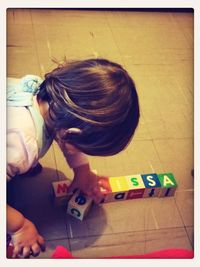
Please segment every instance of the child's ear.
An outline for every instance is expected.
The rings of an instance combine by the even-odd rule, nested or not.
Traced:
[[[66,130],[65,129],[65,134],[68,134],[66,133],[71,134],[81,134],[82,132],[83,131],[78,128],[70,128]]]
[[[58,131],[58,136],[61,138],[66,137],[71,134],[81,134],[82,132],[83,131],[78,128],[74,128],[64,129],[64,128]]]

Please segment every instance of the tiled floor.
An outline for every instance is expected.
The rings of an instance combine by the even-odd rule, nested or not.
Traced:
[[[100,173],[111,176],[141,173],[150,173],[173,172],[179,184],[175,197],[131,200],[117,203],[110,203],[99,206],[93,206],[85,220],[81,222],[67,215],[64,208],[53,207],[51,181],[68,177],[72,179],[72,173],[55,143],[41,161],[44,168],[41,174],[31,178],[25,177],[12,182],[8,185],[11,202],[27,216],[34,221],[41,233],[47,239],[47,251],[41,254],[40,258],[49,258],[57,245],[62,245],[68,248],[75,256],[83,258],[95,258],[107,256],[138,254],[169,248],[178,248],[193,249],[193,178],[190,173],[193,166],[193,13],[155,12],[94,11],[80,10],[33,10],[23,9],[13,10],[9,9],[7,14],[8,28],[7,34],[8,72],[9,76],[20,77],[26,74],[33,74],[42,75],[55,67],[50,58],[64,59],[85,58],[97,56],[104,57],[122,64],[132,76],[138,89],[141,109],[141,120],[134,139],[126,150],[115,156],[103,158],[97,157],[90,157],[91,166]]]

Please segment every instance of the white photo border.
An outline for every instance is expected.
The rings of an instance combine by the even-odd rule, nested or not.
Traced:
[[[38,264],[42,264],[55,267],[56,266],[86,266],[91,264],[93,266],[121,266],[122,264],[126,264],[126,266],[154,266],[154,267],[162,265],[163,267],[174,266],[197,266],[200,262],[200,230],[200,219],[199,210],[200,196],[199,192],[200,186],[200,147],[199,142],[200,132],[199,113],[200,115],[199,105],[200,93],[199,95],[200,81],[200,4],[198,0],[170,0],[166,1],[160,0],[140,0],[126,0],[122,1],[112,0],[70,0],[72,1],[64,0],[28,0],[8,0],[1,2],[0,17],[1,32],[0,39],[1,62],[0,60],[0,79],[1,83],[0,98],[1,129],[0,133],[1,141],[1,150],[0,170],[1,174],[0,179],[0,216],[1,220],[0,235],[0,242],[1,246],[0,253],[0,265],[4,267],[20,266],[21,267],[29,265],[32,266],[37,266]],[[137,259],[106,259],[77,259],[73,260],[61,259],[57,260],[53,259],[33,259],[35,260],[25,259],[21,260],[17,259],[7,259],[6,256],[6,204],[6,179],[4,178],[6,173],[6,105],[5,101],[6,97],[6,70],[6,8],[194,8],[194,17],[195,29],[194,34],[195,38],[194,57],[194,160],[195,176],[197,178],[194,182],[195,193],[194,196],[194,253],[194,259]]]

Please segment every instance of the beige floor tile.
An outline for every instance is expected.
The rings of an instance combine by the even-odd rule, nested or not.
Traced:
[[[114,256],[139,255],[172,248],[192,250],[192,247],[189,241],[186,233],[184,228],[171,228],[163,230],[157,230],[142,232],[127,233],[111,235],[105,235],[97,237],[80,238],[74,239],[69,239],[70,245],[72,250],[72,254],[77,257],[84,258],[96,258]]]
[[[176,63],[173,68],[176,74],[177,73],[179,74],[175,76],[178,78],[176,79],[181,89],[184,93],[188,93],[187,92],[191,93],[191,96],[193,96],[194,88],[193,89],[194,81],[194,50],[192,49],[190,49],[186,55],[189,57],[184,59],[187,59]],[[191,98],[188,98],[189,101],[193,100],[193,98],[189,97]]]
[[[44,73],[48,72],[57,67],[54,63],[53,65],[52,59],[56,59],[62,62],[66,54],[67,46],[65,48],[65,44],[68,43],[69,45],[68,35],[65,29],[65,26],[51,26],[51,28],[49,24],[44,24],[42,25],[34,25],[35,43],[37,51],[37,53],[40,65],[41,68]],[[62,42],[60,39],[62,35]]]
[[[141,111],[139,123],[136,130],[134,134],[134,136],[133,143],[135,139],[136,140],[146,140],[151,139],[151,134],[150,136],[149,127],[148,129],[147,124],[143,116],[143,112],[141,107]]]
[[[117,11],[114,12],[110,11],[105,11],[107,20],[109,23],[110,27],[132,27],[147,26],[152,25],[156,26],[157,25],[172,25],[172,20],[170,16],[170,14],[166,13],[143,12],[139,12],[125,11],[127,12]]]
[[[158,155],[153,142],[152,140],[135,140],[133,139],[132,143],[127,148],[127,158],[123,160],[126,162],[126,161],[130,163],[135,167],[136,166],[142,166],[139,172],[140,173],[158,173],[162,171],[162,167],[160,163],[159,155]],[[137,174],[135,173],[129,173],[132,174]]]
[[[44,54],[48,54],[48,58],[56,58],[62,60],[65,56],[68,60],[73,59],[77,59],[95,57],[104,57],[121,63],[118,49],[113,39],[109,28],[91,28],[91,30],[79,27],[75,28],[66,29],[65,25],[68,24],[67,18],[65,22],[62,26],[38,25],[34,25],[34,29],[36,37],[37,48],[39,56],[41,59],[41,63],[44,64]],[[62,36],[62,41],[60,41],[60,36]],[[109,41],[109,46],[106,45]]]
[[[176,203],[181,215],[183,221],[185,226],[193,226],[194,224],[194,191],[192,190],[187,190],[183,191],[179,190],[181,191],[177,191],[175,199]]]
[[[14,25],[18,24],[23,25],[28,24],[29,26],[32,25],[31,13],[30,9],[25,9],[17,8],[19,9],[13,8],[8,8],[7,11],[7,22],[10,24]]]
[[[191,243],[191,245],[193,248],[194,250],[194,227],[188,226],[190,227],[186,227],[186,229],[189,239]]]
[[[108,24],[110,28],[119,27],[129,27],[129,24],[127,22],[127,16],[128,12],[124,13],[119,11],[112,12],[114,11],[106,11],[105,14],[106,19]]]
[[[187,27],[191,28],[191,31],[194,25],[194,21],[193,18],[194,20],[193,14],[189,13],[186,13],[182,12],[184,13],[175,12],[170,14],[174,21],[178,22],[179,26],[182,26],[182,28]]]
[[[67,22],[66,27],[67,31],[68,29],[79,28],[90,28],[94,26],[94,28],[101,27],[106,27],[107,25],[107,21],[105,20],[105,16],[104,12],[93,11],[91,12],[87,10],[72,10],[62,9],[58,10],[50,9],[42,10],[44,9],[38,9],[36,10],[32,10],[31,12],[33,23],[36,25],[40,24],[38,25],[45,24],[47,20],[48,22],[51,26],[56,25],[60,26]]]
[[[81,222],[70,216],[67,217],[67,222],[68,236],[72,238],[99,235],[124,233],[138,231],[143,231],[153,229],[159,229],[175,227],[182,227],[183,223],[180,216],[173,198],[157,198],[153,199],[144,199],[121,201],[117,203],[107,203],[100,206],[93,206],[90,210],[83,222]],[[162,210],[162,216],[160,215]]]
[[[43,12],[40,10],[32,13],[33,19],[39,56],[43,57],[43,53],[49,53],[49,58],[53,57],[58,59],[66,56],[67,59],[73,59],[98,56],[99,57],[107,57],[110,59],[119,61],[119,51],[113,39],[109,28],[106,24],[106,20],[104,18],[104,13],[96,18],[95,16],[96,12],[78,12],[74,11],[74,13],[66,10],[59,10],[58,12],[50,11],[45,11],[44,15],[50,19],[48,24],[43,23],[45,16],[39,16]],[[60,36],[62,36],[62,43],[60,40]],[[45,45],[47,48],[41,50]],[[53,23],[56,19],[57,23]],[[106,45],[109,41],[109,46]]]
[[[111,177],[112,176],[118,176],[125,175],[125,167],[124,162],[127,155],[126,151],[122,151],[124,152],[121,152],[121,156],[120,154],[115,156],[109,156],[104,158],[103,160],[105,164],[105,169],[100,172],[104,172],[102,173]]]
[[[133,233],[126,233],[97,236],[89,237],[85,238],[69,239],[71,249],[73,256],[83,258],[96,258],[116,256],[124,255],[124,256],[136,254],[144,254],[144,246],[145,232],[135,232]]]
[[[28,74],[40,75],[39,66],[38,64],[36,51],[30,47],[25,49],[20,47],[10,47],[6,49],[8,54],[7,59],[7,76],[12,77],[20,78],[21,77]]]
[[[175,14],[171,14],[171,16],[172,18],[184,34],[191,48],[193,48],[194,40],[194,18],[192,14],[178,13],[173,13]]]
[[[31,29],[29,24],[14,24],[14,25],[10,23],[10,19],[7,28],[7,32],[9,33],[7,36],[7,46],[10,47],[19,47],[25,49],[29,48],[31,47],[34,51],[35,45],[35,39],[33,29],[32,27]]]
[[[193,158],[193,140],[191,139],[169,139],[167,140],[154,140],[155,147],[161,161],[164,162],[164,161],[169,162],[176,159],[177,161],[181,160],[181,161],[185,160],[184,164],[189,160],[191,165]]]
[[[92,168],[97,168],[98,172],[104,175],[113,176],[128,175],[134,174],[155,173],[159,173],[163,171],[163,169],[152,140],[143,140],[133,139],[133,140],[126,149],[118,154],[118,155],[101,158],[96,158],[90,157],[90,161]]]
[[[180,190],[180,191],[185,190],[193,190],[194,186],[194,180],[191,174],[191,165],[187,165],[182,167],[181,169],[180,164],[180,163],[172,161],[170,162],[166,162],[162,163],[163,168],[164,172],[172,172],[174,175],[178,183],[177,192]]]
[[[193,138],[193,101],[189,102],[188,98],[185,94],[180,88],[180,86],[172,82],[171,84],[166,82],[166,77],[161,80],[157,81],[147,77],[142,83],[138,85],[140,93],[140,101],[141,109],[146,127],[148,127],[148,131],[150,132],[150,136],[154,139],[167,138]],[[169,89],[170,87],[175,88],[176,94]]]
[[[158,111],[157,116],[151,119],[146,120],[146,125],[150,134],[151,139],[167,139],[168,137],[169,130],[168,129],[168,125],[165,124],[161,116]],[[176,127],[177,129],[177,124]],[[173,128],[173,125],[172,126]]]
[[[161,25],[145,27],[147,26],[145,24],[144,26],[124,28],[121,27],[117,28],[112,28],[112,32],[121,54],[124,56],[133,55],[133,60],[134,56],[139,59],[137,55],[141,54],[141,60],[144,65],[144,58],[146,59],[146,55],[150,55],[147,59],[152,58],[152,54],[155,54],[155,49],[157,54],[161,54],[162,52],[165,56],[163,61],[161,56],[160,59],[157,63],[163,64],[174,64],[174,60],[179,57],[177,50],[182,49],[189,49],[189,46],[185,37],[183,33],[177,28],[173,28],[169,25],[165,27]],[[170,57],[170,53],[175,54],[175,58]],[[148,60],[145,64],[149,63],[154,64]],[[136,43],[140,45],[132,45]],[[135,60],[138,64],[138,60]]]
[[[151,199],[151,202],[149,202],[149,208],[146,208],[148,213],[146,215],[146,225],[145,230],[152,229],[160,229],[176,227],[181,227],[183,226],[183,222],[180,215],[175,202],[174,197],[165,198],[167,197],[163,198],[155,198]],[[148,198],[147,201],[149,200]]]
[[[185,189],[193,189],[194,185],[194,180],[192,176],[191,175],[191,171],[193,168],[193,140],[191,139],[170,139],[166,140],[162,139],[164,140],[155,140],[154,143],[162,165],[165,172],[170,172],[174,173],[176,180],[177,178],[178,185],[178,189],[182,190]]]
[[[170,77],[176,77],[176,73],[172,71],[178,64],[185,64],[187,61],[188,67],[188,69],[193,66],[191,61],[193,61],[193,52],[191,49],[187,48],[177,49],[163,48],[162,50],[158,49],[156,49],[156,54],[153,50],[152,52],[153,49],[143,48],[143,50],[139,50],[139,48],[135,49],[135,50],[128,48],[127,47],[126,53],[120,51],[122,59],[127,66],[131,66],[136,68],[137,70],[137,74],[139,71],[142,75],[144,81],[146,76],[145,73],[148,76],[150,76],[159,78],[158,74],[160,73],[158,72],[157,71],[156,76],[153,76],[152,73],[153,70],[157,69],[161,71],[161,75],[166,75],[165,68],[171,69],[169,73]],[[179,51],[178,53],[176,52]],[[180,67],[179,70],[180,72]]]
[[[148,127],[151,138],[182,138],[189,137],[193,138],[193,122],[194,118],[193,111],[193,83],[191,80],[193,73],[191,73],[192,67],[187,71],[184,66],[182,75],[171,76],[170,82],[167,81],[167,76],[171,75],[172,70],[167,67],[163,68],[162,73],[159,67],[149,67],[148,72],[152,75],[146,74],[147,68],[143,67],[137,69],[133,66],[127,65],[133,77],[136,76],[136,85],[139,92],[141,111],[144,121]],[[178,70],[178,68],[183,66],[178,65],[173,68],[176,74]],[[155,77],[159,74],[159,80]]]
[[[173,249],[171,248],[183,249],[192,250],[192,247],[186,233],[185,228],[170,228],[162,230],[147,231],[146,234],[145,253],[148,253],[165,249]]]

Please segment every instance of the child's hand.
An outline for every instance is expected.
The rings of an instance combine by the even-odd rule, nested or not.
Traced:
[[[17,231],[12,234],[12,240],[14,247],[13,254],[13,258],[18,257],[27,258],[31,255],[36,256],[38,256],[40,252],[45,250],[45,243],[43,237],[39,235],[36,228],[32,222],[25,218],[23,226]]]
[[[96,204],[99,204],[104,198],[104,194],[101,192],[100,187],[102,187],[106,190],[110,190],[107,188],[106,187],[106,183],[103,183],[103,185],[100,183],[99,182],[102,178],[105,179],[107,179],[107,177],[99,176],[92,172],[90,169],[88,164],[86,164],[74,169],[74,179],[72,183],[69,188],[69,192],[73,192],[74,189],[78,189],[80,190],[88,196],[92,198]]]

